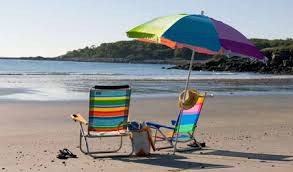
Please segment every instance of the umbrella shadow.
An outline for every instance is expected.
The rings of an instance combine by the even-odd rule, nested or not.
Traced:
[[[214,155],[218,156],[235,157],[251,159],[266,161],[284,161],[286,162],[293,161],[293,155],[283,155],[273,154],[255,153],[241,152],[225,150],[205,149],[208,150],[212,150],[209,152],[203,152],[200,154],[205,155]]]
[[[203,163],[186,161],[189,159],[185,157],[177,155],[166,155],[154,154],[149,157],[130,157],[132,158],[126,157],[114,158],[112,159],[119,160],[124,162],[128,162],[137,163],[150,165],[157,166],[172,168],[175,170],[182,169],[180,170],[191,169],[206,169],[225,168],[231,168],[232,166],[217,164]]]

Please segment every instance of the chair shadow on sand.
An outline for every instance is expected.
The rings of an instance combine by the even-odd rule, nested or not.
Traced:
[[[226,168],[231,168],[232,166],[223,165],[219,164],[211,164],[207,163],[193,162],[187,160],[189,159],[183,156],[176,155],[172,155],[152,154],[150,157],[126,157],[114,158],[112,159],[119,160],[124,162],[128,162],[137,163],[150,165],[157,166],[172,168],[175,170],[182,169],[180,170],[193,169],[207,169]]]
[[[243,158],[259,160],[264,161],[279,161],[288,162],[293,161],[293,155],[282,155],[272,154],[256,153],[240,152],[225,150],[207,149],[202,150],[204,151],[206,150],[210,152],[202,152],[201,155],[211,155],[229,157]]]

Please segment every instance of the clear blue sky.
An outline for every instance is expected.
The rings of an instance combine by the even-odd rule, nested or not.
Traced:
[[[293,38],[293,0],[0,0],[0,56],[5,57],[28,56],[35,56],[39,55],[49,57],[63,54],[67,51],[92,45],[97,45],[103,42],[110,42],[128,39],[125,34],[126,31],[137,25],[147,21],[155,17],[180,13],[199,13],[203,9],[206,15],[221,20],[237,29],[243,33],[248,37],[267,38],[271,39],[278,38]]]

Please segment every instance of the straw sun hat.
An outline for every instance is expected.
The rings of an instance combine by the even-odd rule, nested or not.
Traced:
[[[186,92],[185,100],[184,98],[184,94],[185,90],[180,93],[179,100],[179,107],[185,110],[192,108],[196,103],[200,95],[200,93],[196,90],[192,89],[188,89]]]

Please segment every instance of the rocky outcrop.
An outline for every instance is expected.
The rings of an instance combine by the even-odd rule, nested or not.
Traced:
[[[193,66],[193,70],[214,71],[220,71],[241,72],[252,72],[270,74],[293,74],[293,61],[292,57],[287,54],[278,53],[274,53],[270,58],[267,64],[261,63],[263,62],[254,61],[249,59],[245,59],[237,57],[230,58],[224,57],[217,58],[208,62],[204,63],[195,63]],[[169,68],[170,69],[184,69],[188,70],[189,68],[189,64],[185,64],[183,65],[179,65]]]

